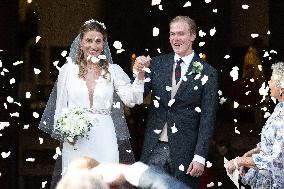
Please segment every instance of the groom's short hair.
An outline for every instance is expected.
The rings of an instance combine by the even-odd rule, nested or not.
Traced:
[[[187,16],[177,16],[171,20],[169,25],[173,24],[171,23],[180,22],[186,22],[189,26],[191,34],[192,33],[196,34],[197,28],[196,24],[194,20]]]

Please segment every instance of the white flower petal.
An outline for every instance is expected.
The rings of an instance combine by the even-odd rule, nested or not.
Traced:
[[[199,30],[199,36],[202,37],[206,36],[206,33],[201,30]]]
[[[227,100],[226,98],[222,97],[221,97],[219,102],[221,105],[225,103]]]
[[[118,54],[119,54],[125,51],[124,49],[119,49],[115,52]]]
[[[10,116],[13,117],[19,117],[19,113],[17,112],[13,113],[10,113]]]
[[[206,75],[205,74],[201,80],[202,81],[202,85],[204,85],[208,80],[208,76]]]

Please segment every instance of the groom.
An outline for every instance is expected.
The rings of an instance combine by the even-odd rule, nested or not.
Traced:
[[[170,23],[170,43],[174,52],[153,58],[150,67],[151,72],[147,75],[151,80],[145,83],[145,95],[152,91],[152,104],[149,111],[148,120],[141,160],[146,163],[158,166],[193,188],[198,188],[199,184],[199,178],[203,173],[211,137],[213,133],[218,94],[217,93],[218,86],[217,75],[217,71],[207,63],[201,60],[192,48],[193,43],[196,37],[196,25],[193,19],[186,16],[176,16]],[[149,57],[137,57],[134,67],[138,71],[142,69],[144,65],[149,63]]]

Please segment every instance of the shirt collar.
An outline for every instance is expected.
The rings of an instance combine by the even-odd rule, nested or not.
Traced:
[[[194,51],[192,51],[192,53],[184,57],[180,57],[179,55],[175,53],[174,58],[175,62],[179,60],[181,58],[184,62],[184,64],[188,66],[192,60],[194,56]]]

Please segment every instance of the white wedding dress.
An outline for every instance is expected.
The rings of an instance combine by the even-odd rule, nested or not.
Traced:
[[[101,78],[97,80],[93,96],[93,105],[91,108],[92,113],[89,113],[90,118],[94,121],[90,131],[87,133],[88,137],[79,138],[76,142],[74,146],[66,142],[63,143],[62,156],[62,171],[68,166],[71,161],[80,156],[88,156],[94,158],[99,162],[119,162],[119,155],[116,135],[113,121],[110,115],[110,112],[113,105],[113,93],[115,89],[122,100],[127,106],[133,107],[135,104],[139,104],[143,102],[143,94],[144,88],[143,81],[136,80],[130,85],[130,79],[122,69],[118,65],[110,64],[109,67],[109,71],[111,75],[111,81]],[[57,92],[57,101],[56,105],[55,122],[61,114],[63,108],[72,108],[77,107],[90,108],[90,103],[88,89],[85,81],[78,76],[79,70],[78,66],[72,63],[67,63],[62,67],[58,77]]]

